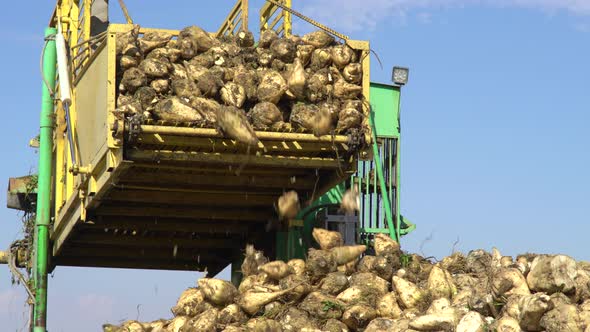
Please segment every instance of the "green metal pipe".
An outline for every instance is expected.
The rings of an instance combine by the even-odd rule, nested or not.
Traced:
[[[400,239],[399,227],[394,227],[391,205],[390,200],[386,192],[386,188],[381,161],[379,154],[379,149],[377,141],[375,125],[374,120],[374,112],[371,106],[370,111],[369,119],[372,132],[372,137],[373,143],[372,145],[376,168],[378,181],[380,188],[384,206],[386,218],[388,226],[389,232],[390,237],[394,238],[398,243]]]
[[[55,88],[56,64],[56,45],[53,37],[58,31],[54,28],[45,28],[45,44],[43,54],[43,74],[44,81],[42,89],[42,106],[40,118],[40,130],[39,135],[40,139],[38,171],[38,189],[36,219],[35,258],[36,262],[34,275],[35,287],[34,322],[33,332],[46,332],[47,304],[47,276],[49,252],[49,237],[51,190],[53,135],[53,117],[54,103],[51,93]]]

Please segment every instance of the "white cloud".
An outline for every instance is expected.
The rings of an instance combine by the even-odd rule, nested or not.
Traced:
[[[396,19],[404,22],[406,17],[417,12],[417,19],[423,22],[424,12],[444,8],[461,7],[475,5],[482,5],[492,7],[508,7],[525,8],[549,12],[565,12],[576,15],[590,15],[590,0],[584,0],[323,0],[321,1],[308,2],[300,8],[302,12],[319,21],[337,29],[342,29],[346,31],[358,31],[366,29],[372,29],[378,24],[388,19]]]
[[[113,298],[109,296],[91,293],[82,295],[77,299],[78,305],[78,309],[83,313],[92,313],[92,316],[99,317],[108,317],[113,315],[113,309],[115,302]]]

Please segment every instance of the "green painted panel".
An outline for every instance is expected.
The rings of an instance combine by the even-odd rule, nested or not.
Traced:
[[[400,92],[399,87],[377,83],[371,83],[370,88],[370,100],[375,116],[376,137],[393,138],[398,138],[400,134],[399,109],[400,101]]]

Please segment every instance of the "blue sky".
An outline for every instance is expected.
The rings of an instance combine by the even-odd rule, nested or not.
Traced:
[[[569,254],[578,259],[590,260],[586,244],[590,226],[590,138],[587,127],[590,122],[590,0],[417,0],[313,1],[294,1],[294,8],[356,39],[368,39],[384,64],[382,69],[373,61],[372,79],[387,84],[393,64],[411,67],[410,81],[402,93],[402,213],[419,227],[401,243],[409,250],[440,258],[450,253],[454,242],[457,250],[498,247],[503,253],[512,255],[529,251]],[[70,268],[57,268],[50,280],[49,303],[49,327],[51,331],[99,331],[101,322],[138,318],[146,320],[169,316],[169,309],[183,289],[194,284],[199,275],[194,273]],[[0,167],[0,179],[26,174],[35,168],[37,155],[26,144],[37,133],[40,95],[39,59],[43,30],[52,10],[51,0],[31,6],[26,2],[12,2],[0,24],[0,39],[4,46],[0,56],[4,71],[0,94],[6,116],[1,124],[4,159]],[[177,29],[194,24],[215,31],[234,1],[218,1],[205,10],[194,1],[167,1],[169,8],[152,1],[126,0],[129,10],[136,22],[148,26]],[[27,322],[22,288],[11,286],[8,268],[0,266],[0,318],[6,331],[16,331]],[[19,234],[19,216],[12,210],[0,209],[0,248],[6,248]],[[114,1],[111,7],[114,20],[123,21]],[[251,10],[251,29],[257,29],[256,9]],[[311,28],[298,21],[294,29],[304,32]],[[259,8],[263,1],[251,0],[253,8]],[[2,189],[0,201],[5,202],[5,195]]]

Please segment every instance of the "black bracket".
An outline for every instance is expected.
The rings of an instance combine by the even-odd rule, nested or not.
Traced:
[[[143,115],[139,114],[137,114],[127,118],[126,123],[127,140],[129,144],[134,144],[136,143],[138,138],[141,133],[141,124],[143,123],[144,119]]]
[[[366,146],[366,142],[365,141],[364,136],[359,129],[350,129],[348,135],[348,141],[347,145],[348,145],[351,151],[357,151]]]

